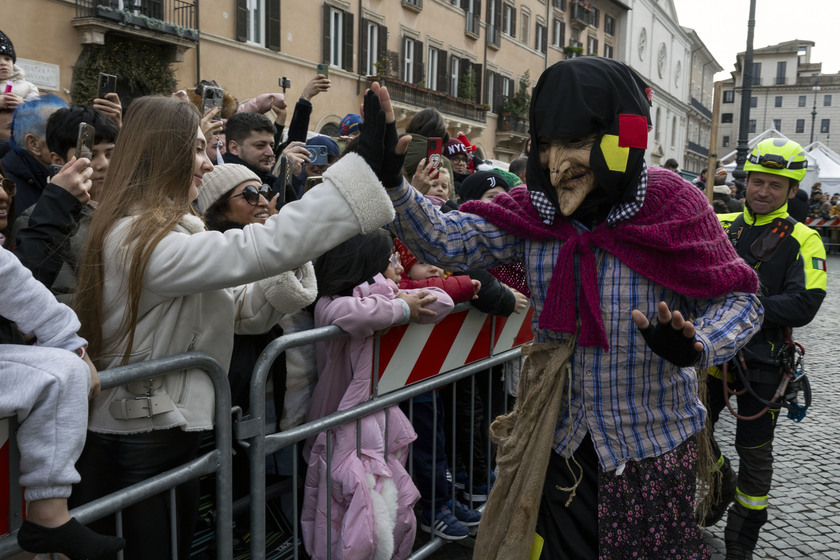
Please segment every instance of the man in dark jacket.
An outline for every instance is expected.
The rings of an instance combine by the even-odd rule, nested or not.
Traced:
[[[739,256],[757,271],[761,286],[759,297],[765,311],[764,325],[743,348],[744,376],[750,389],[737,397],[739,415],[734,445],[741,461],[737,478],[727,459],[713,440],[713,449],[718,459],[716,468],[722,473],[720,500],[712,505],[708,515],[699,521],[707,526],[718,521],[734,497],[734,504],[729,508],[725,533],[726,560],[751,560],[762,525],[766,522],[773,463],[772,442],[781,404],[774,396],[786,375],[792,373],[795,349],[792,343],[791,328],[805,326],[813,320],[826,294],[826,251],[818,233],[788,216],[788,200],[794,197],[806,172],[807,161],[800,145],[790,140],[777,138],[763,141],[754,148],[743,168],[747,172],[746,205],[742,213],[719,215],[720,220]],[[714,425],[725,405],[723,372],[714,366],[707,377],[710,417]]]
[[[46,125],[51,114],[60,108],[67,106],[65,102],[54,95],[44,95],[39,98],[25,103],[16,109],[12,123],[11,149],[2,157],[2,165],[7,178],[12,179],[17,187],[15,202],[16,218],[25,210],[37,202],[46,186],[49,174],[48,167],[50,165],[49,150],[46,143]]]
[[[298,199],[291,184],[284,184],[275,176],[271,174],[275,161],[275,149],[274,126],[270,119],[259,113],[242,112],[231,116],[226,123],[225,128],[227,147],[227,151],[223,156],[225,163],[234,163],[244,165],[257,174],[263,183],[270,185],[275,195],[280,194],[278,209],[283,203]]]

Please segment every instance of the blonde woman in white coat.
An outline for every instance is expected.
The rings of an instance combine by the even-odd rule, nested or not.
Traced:
[[[192,105],[172,98],[150,97],[136,99],[129,107],[113,155],[100,204],[92,221],[80,268],[76,306],[91,355],[100,370],[188,351],[206,351],[228,369],[234,334],[264,333],[282,314],[271,303],[271,294],[283,280],[282,273],[295,269],[351,236],[375,229],[393,219],[393,209],[372,168],[359,156],[351,153],[325,175],[325,183],[302,200],[287,205],[264,223],[224,232],[208,231],[190,204],[198,195],[203,176],[213,168],[205,153],[206,141],[199,127],[199,115]],[[90,431],[79,465],[84,482],[73,496],[78,504],[165,471],[197,456],[201,433],[212,428],[214,402],[212,384],[204,372],[187,370],[103,391],[91,406]],[[127,509],[123,514],[126,542],[125,559],[169,558],[169,519],[165,496],[157,496]],[[178,490],[179,557],[187,557],[196,520],[197,481]],[[382,167],[382,152],[371,164]],[[151,412],[136,405],[151,402]],[[383,147],[382,137],[370,144]]]

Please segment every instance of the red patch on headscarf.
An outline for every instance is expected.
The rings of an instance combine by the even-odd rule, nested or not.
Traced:
[[[619,141],[618,146],[625,147],[647,149],[647,143],[648,131],[647,120],[644,116],[628,114],[619,114]]]

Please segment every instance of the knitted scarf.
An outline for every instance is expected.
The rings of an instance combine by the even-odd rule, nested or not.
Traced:
[[[601,314],[596,262],[592,246],[603,249],[649,280],[692,298],[714,298],[730,292],[757,292],[758,276],[736,253],[707,201],[698,190],[674,174],[657,168],[649,168],[647,190],[643,206],[635,216],[611,228],[605,221],[592,230],[579,233],[570,222],[557,213],[553,225],[545,224],[531,203],[529,191],[522,186],[497,195],[491,203],[471,201],[462,205],[459,210],[482,216],[505,231],[530,240],[556,239],[564,242],[559,252],[539,321],[539,328],[568,333],[576,332],[575,302],[580,301],[580,346],[599,346],[606,352],[609,348]],[[574,281],[575,254],[579,256],[580,282]]]

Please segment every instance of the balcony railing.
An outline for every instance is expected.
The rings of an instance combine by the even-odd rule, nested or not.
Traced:
[[[465,32],[473,35],[478,36],[480,28],[480,16],[474,13],[468,12],[465,15],[466,19],[465,28]]]
[[[498,49],[500,46],[500,39],[501,31],[499,25],[487,25],[487,44]]]
[[[579,25],[587,26],[593,23],[593,10],[583,3],[578,0],[572,0],[570,8],[571,23]]]
[[[527,117],[525,117],[514,115],[500,115],[497,124],[497,132],[514,132],[526,135],[529,133],[529,121]]]
[[[688,149],[693,152],[705,157],[707,157],[709,153],[708,148],[701,146],[701,145],[691,141],[688,141]]]
[[[785,76],[777,76],[775,79],[775,84],[778,85],[786,85],[787,81]]]
[[[198,40],[198,33],[195,29],[196,19],[196,6],[197,0],[76,0],[76,18],[94,18],[124,24],[175,35],[187,39]]]
[[[393,101],[407,104],[423,108],[434,108],[445,114],[464,118],[485,124],[487,108],[471,101],[453,97],[444,93],[431,90],[404,81],[389,77],[376,77],[372,76],[367,78],[369,82],[378,81],[383,85],[387,85],[390,97]]]
[[[711,111],[703,105],[700,101],[693,97],[690,97],[690,105],[707,118],[711,119],[713,115]]]

